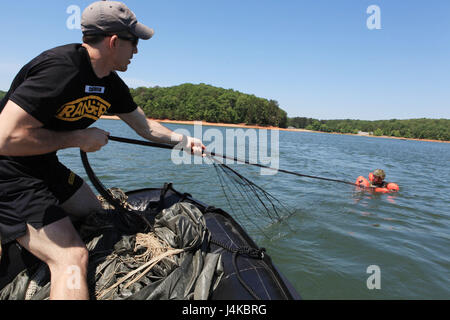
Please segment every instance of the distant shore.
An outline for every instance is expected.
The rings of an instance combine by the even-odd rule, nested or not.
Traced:
[[[213,123],[204,121],[201,121],[202,125],[209,126],[229,127],[242,128],[247,128],[273,130],[287,131],[298,132],[310,132],[331,134],[346,135],[361,136],[373,138],[385,138],[401,140],[425,141],[429,142],[433,142],[450,143],[450,141],[435,140],[429,139],[421,139],[409,138],[386,136],[378,136],[363,134],[339,133],[326,132],[309,130],[305,129],[291,128],[282,128],[271,126],[262,126],[242,124]],[[155,121],[164,123],[181,124],[194,125],[194,122],[201,122],[199,121],[192,121],[170,120],[166,119],[165,120],[148,118]],[[119,116],[101,116],[101,119],[112,120],[120,120]]]

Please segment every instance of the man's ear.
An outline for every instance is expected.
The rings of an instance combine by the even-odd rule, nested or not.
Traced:
[[[113,49],[117,47],[118,45],[118,41],[119,39],[117,35],[114,35],[110,37],[108,41],[108,47],[111,49]]]

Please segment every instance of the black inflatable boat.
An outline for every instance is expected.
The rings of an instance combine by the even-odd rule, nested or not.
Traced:
[[[192,198],[189,194],[177,192],[170,184],[166,184],[161,189],[145,189],[127,192],[127,202],[134,207],[138,207],[145,213],[145,220],[150,224],[155,224],[161,213],[174,208],[176,204],[183,204],[185,208],[191,207],[202,214],[208,235],[196,249],[202,251],[200,255],[193,252],[189,261],[185,259],[172,269],[178,271],[179,275],[171,280],[163,279],[164,270],[157,276],[150,277],[135,290],[119,299],[192,299],[196,298],[212,300],[285,300],[300,299],[299,295],[290,283],[277,269],[273,264],[268,253],[263,248],[259,248],[240,225],[227,213],[220,209],[210,206]],[[46,279],[41,277],[37,293],[35,288],[32,294],[25,292],[32,281],[32,277],[46,266],[26,251],[21,249],[16,242],[3,247],[3,255],[0,265],[0,299],[48,299],[48,274]],[[209,272],[192,270],[207,266],[208,254],[214,254],[216,262]],[[108,237],[115,242],[121,241],[116,230],[111,229]],[[90,263],[104,263],[104,256],[90,259]],[[166,230],[171,225],[178,224],[177,228],[185,224],[172,221],[165,225]],[[103,244],[102,251],[112,250]],[[207,257],[197,264],[198,257]],[[181,283],[187,283],[178,289]],[[118,298],[111,295],[110,299]],[[179,240],[180,236],[174,238]]]

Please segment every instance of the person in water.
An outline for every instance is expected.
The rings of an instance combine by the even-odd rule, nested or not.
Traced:
[[[388,183],[385,181],[384,180],[386,176],[384,170],[380,169],[376,169],[370,176],[369,174],[370,186],[373,187],[379,187],[384,188],[386,187]]]
[[[372,191],[386,193],[391,192],[395,192],[399,191],[399,187],[396,183],[392,183],[384,181],[386,175],[383,169],[377,169],[370,173],[369,174],[369,178],[368,180],[362,176],[359,176],[356,180],[355,185],[367,188],[372,189]]]
[[[125,4],[115,1],[97,1],[88,6],[82,14],[81,27],[83,34],[83,44],[70,44],[47,50],[24,66],[15,78],[8,93],[0,103],[0,237],[2,245],[15,241],[49,266],[51,277],[50,299],[88,299],[87,274],[88,250],[72,224],[72,219],[82,218],[94,211],[103,209],[90,187],[78,176],[59,162],[56,151],[68,148],[79,148],[85,152],[96,152],[108,143],[109,132],[90,126],[106,112],[117,115],[142,137],[151,141],[176,145],[190,152],[201,155],[205,147],[199,139],[181,135],[146,117],[142,109],[136,105],[127,86],[116,72],[127,70],[133,56],[138,53],[138,39],[147,40],[153,36],[153,30],[138,22],[135,15]],[[75,276],[79,277],[79,286],[66,285]]]

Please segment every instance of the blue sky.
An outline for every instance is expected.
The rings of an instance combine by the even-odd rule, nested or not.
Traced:
[[[450,118],[450,1],[446,0],[283,0],[208,0],[151,0],[124,0],[140,21],[155,29],[155,35],[150,41],[140,41],[139,51],[126,73],[119,74],[130,87],[145,86],[170,86],[185,83],[204,83],[276,100],[290,117],[299,116],[327,119],[366,119]],[[7,90],[13,78],[22,66],[44,50],[63,44],[81,41],[81,30],[67,28],[68,7],[76,4],[82,11],[91,1],[75,1],[55,0],[27,1],[3,1],[0,16],[2,39],[0,54],[0,90]],[[369,30],[367,20],[372,15],[365,12],[371,4],[380,7],[380,29]]]

